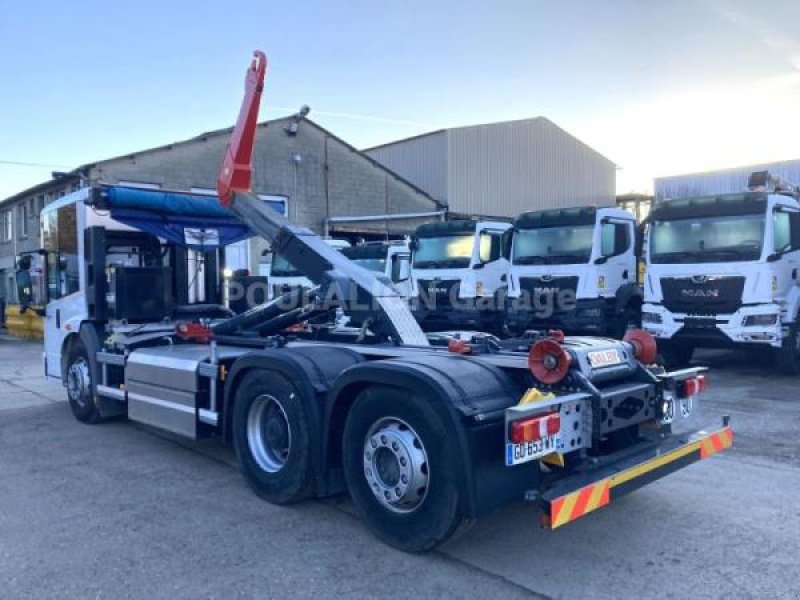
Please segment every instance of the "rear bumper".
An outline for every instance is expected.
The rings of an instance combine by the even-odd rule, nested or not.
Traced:
[[[702,459],[706,458],[730,448],[733,442],[733,431],[726,417],[722,427],[711,432],[702,431],[687,435],[674,435],[657,443],[648,443],[646,448],[636,452],[623,451],[624,456],[617,458],[611,457],[589,472],[583,472],[561,480],[541,496],[544,527],[555,529],[586,515],[643,486]]]

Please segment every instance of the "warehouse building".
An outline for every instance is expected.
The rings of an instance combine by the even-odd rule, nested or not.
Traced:
[[[748,179],[752,172],[767,171],[795,185],[800,187],[800,159],[770,163],[758,164],[733,168],[656,178],[654,182],[655,201],[686,197],[742,192],[748,190]]]
[[[254,171],[253,188],[264,200],[283,212],[294,222],[333,237],[377,239],[406,235],[422,222],[444,218],[443,203],[301,114],[259,124],[253,160]],[[129,185],[143,188],[215,193],[216,177],[231,129],[207,132],[188,140],[84,165],[68,173],[55,173],[53,179],[23,191],[0,202],[0,300],[16,302],[14,275],[16,255],[41,248],[38,216],[44,205],[90,182]],[[232,264],[258,272],[260,263],[267,250],[265,240],[253,239],[230,249],[229,258]]]
[[[615,202],[615,164],[544,117],[440,130],[367,149],[365,153],[407,179],[447,206],[452,216],[514,217],[525,211],[584,205],[613,206]]]

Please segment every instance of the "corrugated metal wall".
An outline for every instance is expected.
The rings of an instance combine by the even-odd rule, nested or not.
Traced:
[[[756,171],[767,171],[786,180],[795,185],[800,185],[800,160],[793,160],[773,163],[754,165],[722,170],[657,178],[654,181],[655,197],[657,201],[669,198],[676,198],[738,192],[746,191],[749,175]]]
[[[406,140],[402,142],[379,147],[366,151],[365,153],[425,191],[434,198],[443,202],[448,203],[447,174],[447,131],[440,131]]]
[[[452,212],[496,215],[513,217],[525,211],[593,204],[610,207],[615,202],[615,167],[613,163],[558,127],[548,120],[541,118],[453,129],[449,131],[449,165],[448,186],[450,194],[449,208]]]
[[[524,211],[592,204],[611,207],[615,201],[615,165],[610,161],[546,119],[538,118],[457,128],[405,140],[366,151],[369,155],[437,198],[448,203],[449,211],[456,213],[513,217]]]

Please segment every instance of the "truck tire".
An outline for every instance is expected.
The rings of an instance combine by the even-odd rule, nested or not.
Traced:
[[[76,341],[69,346],[65,367],[64,380],[70,407],[74,416],[78,421],[88,424],[96,424],[102,421],[101,417],[95,402],[88,354],[85,347],[81,341]]]
[[[658,352],[659,350],[658,362],[663,365],[669,370],[681,369],[688,366],[694,353],[694,347],[684,342],[668,340],[658,340]]]
[[[783,347],[779,350],[778,363],[781,371],[786,374],[791,375],[800,375],[800,321],[796,320],[789,328],[789,335],[783,342]]]
[[[311,460],[309,427],[307,417],[299,395],[289,381],[279,374],[263,370],[257,370],[245,375],[236,391],[233,410],[232,436],[239,465],[246,480],[258,496],[274,504],[287,504],[297,502],[311,496],[315,490]]]
[[[458,462],[443,423],[427,402],[407,391],[392,387],[374,386],[360,392],[345,423],[343,443],[343,466],[348,489],[355,505],[370,529],[387,544],[406,552],[425,552],[443,543],[469,524],[459,508]]]

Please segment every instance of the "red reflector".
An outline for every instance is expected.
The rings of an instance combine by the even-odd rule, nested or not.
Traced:
[[[518,444],[535,441],[556,434],[560,431],[560,418],[559,414],[554,412],[534,417],[517,420],[512,422],[510,436],[512,443]]]
[[[706,391],[707,385],[707,380],[705,375],[699,375],[697,379],[698,379],[699,383],[699,392],[701,393]]]
[[[466,341],[458,339],[451,339],[448,344],[448,351],[452,353],[463,354],[470,354],[472,350],[470,344]]]

